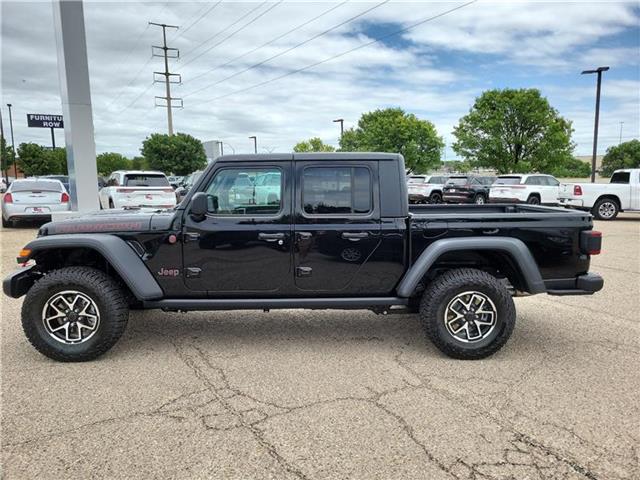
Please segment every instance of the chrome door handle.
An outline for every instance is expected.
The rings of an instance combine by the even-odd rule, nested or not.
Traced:
[[[351,241],[358,241],[362,239],[366,238],[370,235],[369,234],[368,232],[344,232],[340,235],[343,239],[347,239]]]
[[[257,235],[260,240],[264,240],[268,242],[273,242],[278,240],[282,240],[286,237],[284,233],[262,233],[262,232]]]

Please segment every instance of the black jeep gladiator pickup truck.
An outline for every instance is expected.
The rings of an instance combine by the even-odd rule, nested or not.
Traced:
[[[512,296],[527,294],[577,295],[598,292],[604,284],[601,277],[589,271],[590,255],[600,253],[601,233],[594,231],[589,213],[529,205],[433,205],[408,207],[404,161],[402,155],[375,153],[332,153],[328,154],[283,154],[223,156],[207,168],[181,203],[171,211],[107,210],[41,226],[37,238],[24,247],[17,260],[24,266],[3,281],[4,292],[15,299],[26,294],[22,309],[22,322],[27,338],[42,354],[60,361],[87,361],[107,352],[124,332],[130,309],[160,309],[174,311],[296,308],[319,309],[368,309],[381,314],[399,311],[418,313],[427,335],[446,355],[463,359],[481,359],[499,350],[513,331],[516,315]]]

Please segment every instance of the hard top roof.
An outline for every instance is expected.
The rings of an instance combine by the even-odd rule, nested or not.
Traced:
[[[239,154],[225,155],[217,158],[216,162],[251,161],[303,161],[336,160],[341,161],[364,160],[396,161],[402,156],[392,153],[368,152],[318,152],[314,153],[281,153],[259,154]]]

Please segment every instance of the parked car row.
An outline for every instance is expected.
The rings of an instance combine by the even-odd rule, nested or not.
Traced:
[[[407,178],[408,199],[411,204],[430,203],[473,203],[477,204],[492,203],[525,203],[539,205],[564,206],[591,212],[598,220],[612,220],[622,211],[640,211],[640,169],[622,169],[614,172],[608,184],[596,183],[560,183],[553,175],[541,174],[511,174],[494,177],[477,175],[412,175]]]

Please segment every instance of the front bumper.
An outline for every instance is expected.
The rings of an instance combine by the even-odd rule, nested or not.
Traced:
[[[36,280],[42,275],[34,269],[34,266],[27,266],[19,269],[7,276],[3,281],[3,291],[5,295],[14,298],[18,298],[26,294]]]
[[[564,279],[545,280],[545,286],[549,295],[555,295],[559,296],[570,295],[591,295],[601,290],[604,284],[604,280],[599,274],[589,272],[574,278]]]

